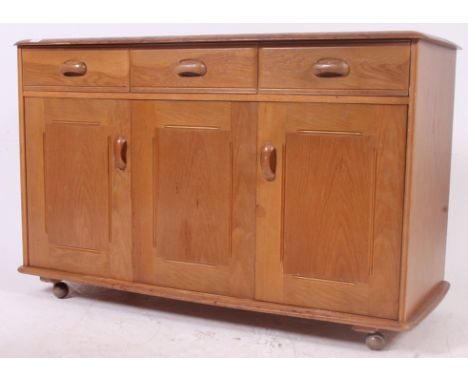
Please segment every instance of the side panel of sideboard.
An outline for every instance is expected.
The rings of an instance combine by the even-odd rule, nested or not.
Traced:
[[[426,298],[430,295],[438,283],[444,279],[444,266],[447,226],[448,199],[449,193],[452,130],[456,51],[422,41],[412,45],[412,62],[408,134],[404,225],[403,232],[403,265],[400,314],[400,320],[406,321]]]
[[[28,232],[27,193],[26,170],[26,157],[25,153],[26,147],[26,137],[24,125],[25,112],[24,108],[23,85],[23,77],[22,48],[18,48],[17,56],[18,64],[18,99],[19,105],[18,109],[19,113],[19,130],[20,152],[20,163],[21,185],[21,203],[22,225],[23,265],[29,265],[29,253],[28,248],[29,239]]]

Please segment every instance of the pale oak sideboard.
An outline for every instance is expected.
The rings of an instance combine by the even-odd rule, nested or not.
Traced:
[[[18,43],[22,198],[24,257],[20,271],[53,282],[57,298],[68,294],[67,280],[175,299],[347,324],[367,334],[366,343],[373,349],[381,349],[386,341],[380,330],[400,331],[412,328],[436,307],[450,288],[444,277],[456,52],[457,46],[447,41],[415,32],[167,37],[23,41]]]

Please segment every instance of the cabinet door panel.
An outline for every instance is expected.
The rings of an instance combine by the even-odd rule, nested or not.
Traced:
[[[267,181],[258,169],[257,198],[257,232],[256,297],[262,300],[390,318],[397,318],[398,301],[406,126],[406,107],[397,105],[283,104],[261,104],[259,127],[259,150],[266,143],[273,144],[277,150],[276,177],[274,181]]]
[[[46,201],[46,226],[48,233],[49,242],[59,246],[66,246],[100,251],[104,250],[109,239],[110,226],[109,215],[109,179],[108,175],[109,165],[108,137],[98,123],[85,124],[62,122],[46,124],[44,137]]]
[[[253,267],[255,244],[255,153],[256,105],[247,103],[166,101],[156,102],[140,101],[133,104],[134,169],[132,190],[134,206],[135,270],[137,279],[142,282],[158,285],[244,297],[253,297]]]
[[[119,136],[129,136],[129,105],[124,101],[65,100],[32,98],[26,99],[25,110],[26,114],[28,213],[30,244],[30,261],[33,266],[126,279],[131,279],[131,218],[129,170],[123,171],[115,169],[112,153],[114,140]]]
[[[372,217],[375,164],[374,151],[369,137],[355,134],[287,133],[285,142],[284,231],[284,273],[309,278],[347,282],[366,282],[369,273],[372,229]],[[306,256],[310,252],[314,256]]]
[[[159,180],[156,204],[156,251],[161,258],[169,260],[217,266],[228,264],[230,251],[230,230],[232,195],[232,156],[229,131],[210,129],[199,129],[193,130],[174,128],[157,129],[156,140],[158,155],[155,162],[156,173]]]

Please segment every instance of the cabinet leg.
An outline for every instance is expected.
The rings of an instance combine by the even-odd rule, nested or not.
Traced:
[[[353,327],[353,330],[359,332],[364,333],[366,334],[365,338],[365,342],[369,349],[374,350],[381,350],[385,347],[386,343],[386,339],[383,333],[381,333],[378,329],[374,328]]]
[[[46,277],[40,277],[40,281],[53,284],[53,293],[57,298],[61,299],[66,298],[69,294],[69,286],[64,282],[60,280],[54,279],[44,278]]]
[[[370,333],[366,335],[365,342],[369,349],[374,350],[381,350],[385,347],[386,343],[386,340],[384,335],[380,332],[373,332],[375,333]]]
[[[67,284],[64,282],[58,281],[60,282],[55,282],[53,288],[53,292],[56,297],[60,299],[62,299],[68,296],[69,292],[69,288]]]

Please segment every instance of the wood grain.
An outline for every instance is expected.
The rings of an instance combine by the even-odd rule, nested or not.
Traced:
[[[434,286],[444,279],[444,271],[450,172],[455,71],[455,52],[441,47],[434,46],[425,42],[421,42],[413,47],[413,65],[408,140],[406,179],[405,216],[404,220],[402,294],[401,319],[408,319],[431,292]]]
[[[26,158],[25,154],[26,148],[25,121],[24,99],[22,91],[22,48],[18,48],[17,55],[18,63],[18,96],[19,128],[20,158],[20,170],[21,192],[21,207],[22,223],[23,265],[29,265],[28,223],[27,200],[27,195]]]
[[[24,92],[41,93],[45,94],[58,93],[68,96],[69,92],[78,92],[83,96],[80,98],[85,98],[83,95],[93,93],[102,93],[111,94],[115,93],[126,94],[129,90],[128,86],[123,87],[95,86],[83,86],[63,85],[43,86],[29,85],[23,87]],[[101,96],[96,98],[102,98]]]
[[[300,88],[306,91],[320,89],[334,89],[343,90],[352,89],[375,90],[407,90],[408,86],[409,72],[410,43],[395,43],[382,45],[299,47],[275,47],[261,48],[259,52],[259,89],[283,89],[286,93],[290,88],[298,92]],[[315,74],[313,68],[318,61],[325,58],[338,59],[345,62],[350,68],[349,75],[337,77],[320,77]]]
[[[284,238],[283,253],[285,274],[302,277],[355,283],[367,281],[371,270],[372,250],[370,244],[372,239],[376,157],[371,138],[360,133],[310,131],[312,132],[286,133],[285,148],[284,220],[283,225]]]
[[[144,88],[195,88],[199,89],[216,88],[257,88],[257,49],[252,47],[229,49],[224,48],[218,49],[214,48],[210,49],[131,49],[131,86],[144,90]],[[206,73],[202,76],[180,76],[177,69],[181,62],[188,59],[195,60],[203,63],[206,67]]]
[[[315,153],[310,153],[310,146],[306,157],[297,151],[298,160],[292,161],[297,167],[285,165],[283,154],[277,158],[277,176],[275,182],[267,182],[258,174],[257,191],[257,217],[256,298],[260,300],[370,315],[378,317],[396,318],[398,313],[400,248],[404,169],[404,156],[406,129],[406,107],[400,106],[302,104],[289,103],[279,104],[265,103],[260,106],[259,136],[258,143],[259,147],[267,141],[271,142],[277,147],[284,147],[288,158],[301,147],[285,137],[289,134],[313,134],[306,142],[315,142]],[[359,201],[358,191],[368,198],[363,202],[357,202],[344,206],[334,216],[326,216],[323,221],[314,217],[310,202],[314,205],[312,193],[327,190],[326,185],[336,181],[339,171],[324,171],[331,161],[345,168],[352,162],[345,162],[343,150],[356,154],[355,139],[362,139],[362,151],[375,154],[375,171],[357,169],[352,172],[365,171],[346,182],[339,183],[344,193],[353,195]],[[299,252],[306,259],[314,256],[313,248],[319,245],[322,252],[330,241],[312,245],[314,234],[330,238],[332,232],[353,232],[353,239],[362,242],[354,251],[366,251],[353,254],[351,244],[341,255],[356,266],[363,267],[353,272],[354,279],[340,282],[332,279],[344,278],[338,262],[326,264],[325,254],[316,253],[318,263],[330,267],[322,276],[331,275],[330,279],[322,280],[302,274],[295,274],[308,260],[299,258]],[[322,151],[330,156],[328,165],[324,159],[319,160],[325,169],[319,173],[321,184],[316,186],[304,179],[309,170],[317,167],[315,161]],[[341,144],[341,151],[334,151],[322,142],[325,136],[337,138],[338,134],[348,134]],[[295,183],[298,188],[300,177],[308,188],[302,190],[301,196],[292,187]],[[364,259],[372,252],[370,273],[368,260],[349,260],[355,256]],[[319,196],[326,206],[327,196],[323,194]],[[353,211],[358,221],[349,218]],[[305,217],[299,218],[299,209]],[[364,210],[354,211],[353,206]],[[291,240],[303,240],[300,244]],[[341,239],[334,236],[335,243]],[[315,227],[319,233],[311,232]],[[334,209],[339,207],[335,200]]]
[[[232,154],[230,142],[230,132],[221,130],[221,128],[211,128],[192,126],[164,126],[155,133],[155,160],[154,167],[158,184],[157,196],[155,196],[156,213],[155,230],[156,250],[160,258],[170,260],[218,266],[229,262],[232,195]]]
[[[358,89],[360,88],[352,89],[327,89],[305,88],[294,89],[288,88],[289,89],[279,88],[263,88],[258,90],[259,95],[281,95],[285,94],[289,95],[316,96],[365,96],[374,97],[375,100],[379,97],[399,97],[403,98],[408,96],[408,89],[401,90],[397,89]]]
[[[44,164],[46,208],[46,228],[50,244],[102,251],[110,239],[109,235],[111,224],[109,217],[109,158],[108,136],[98,122],[82,122],[52,121],[45,126],[44,137]]]
[[[42,86],[53,87],[57,90],[61,87],[67,87],[84,91],[86,87],[115,88],[121,91],[128,91],[129,81],[129,59],[127,50],[119,50],[111,49],[107,50],[85,49],[23,49],[23,68],[24,86]],[[69,60],[75,60],[85,63],[87,70],[85,74],[81,76],[66,76],[62,74],[61,69],[64,63]]]
[[[133,139],[135,146],[133,189],[134,203],[135,272],[139,281],[153,284],[214,293],[247,297],[253,295],[253,262],[255,187],[255,106],[247,103],[166,101],[168,102],[138,102],[133,105]]]
[[[368,104],[408,104],[410,97],[404,96],[393,97],[391,96],[370,96],[342,95],[338,96],[334,95],[314,95],[272,94],[212,94],[204,93],[198,94],[176,93],[124,93],[102,92],[96,93],[44,91],[30,91],[25,89],[23,93],[25,97],[36,98],[76,98],[101,99],[151,100],[212,101],[234,101],[257,102],[277,102],[320,103]]]
[[[115,137],[129,134],[129,104],[125,101],[34,99],[27,98],[25,106],[26,116],[26,146],[28,193],[29,249],[31,265],[58,269],[73,272],[120,278],[131,280],[131,234],[130,172],[116,172],[111,159],[110,144]]]
[[[29,40],[23,40],[16,43],[19,46],[34,46],[38,47],[49,46],[71,46],[75,45],[80,46],[119,45],[130,46],[146,45],[189,44],[199,44],[230,43],[234,44],[259,42],[268,43],[287,43],[289,44],[297,42],[336,42],[340,43],[347,42],[390,42],[398,40],[417,41],[421,40],[452,49],[460,48],[457,45],[445,39],[415,31],[376,31],[372,32],[348,32],[302,33],[286,33],[219,35],[177,36],[124,37],[110,38],[88,38],[66,39],[45,39],[37,41]]]

